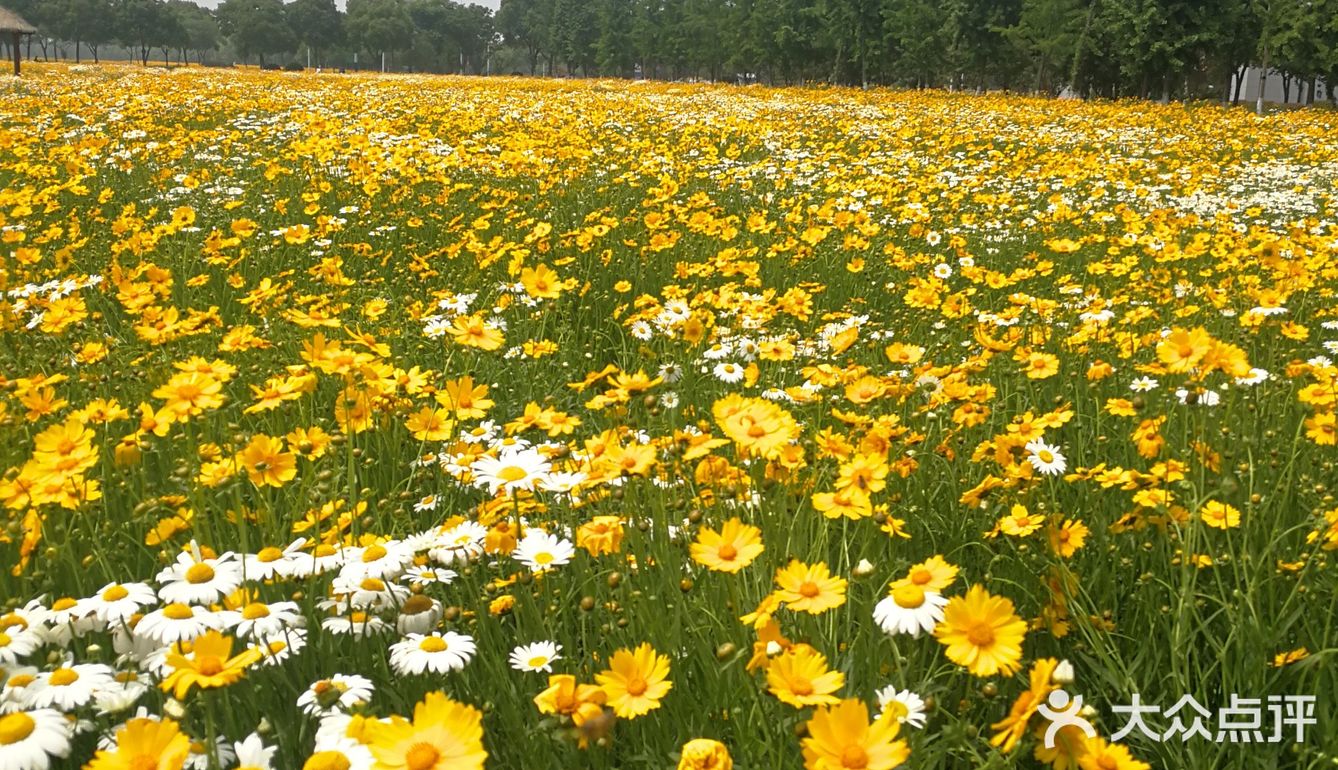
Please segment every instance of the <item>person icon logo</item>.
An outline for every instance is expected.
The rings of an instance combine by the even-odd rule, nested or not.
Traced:
[[[1083,705],[1083,699],[1081,695],[1071,697],[1064,689],[1056,689],[1049,694],[1046,702],[1038,705],[1037,709],[1040,714],[1051,722],[1044,735],[1044,746],[1048,749],[1054,748],[1056,733],[1063,727],[1076,727],[1084,732],[1088,738],[1094,738],[1097,734],[1091,723],[1080,715]]]

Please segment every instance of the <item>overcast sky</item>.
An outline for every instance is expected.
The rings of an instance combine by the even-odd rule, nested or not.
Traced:
[[[464,0],[462,4],[477,4],[485,6],[495,11],[498,7],[500,0]],[[193,0],[198,4],[205,7],[216,8],[223,0]],[[335,0],[337,6],[342,10],[345,6],[345,0]],[[456,0],[457,2],[461,2],[462,0]]]

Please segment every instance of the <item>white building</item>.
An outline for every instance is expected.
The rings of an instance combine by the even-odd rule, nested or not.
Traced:
[[[1273,104],[1286,104],[1299,105],[1303,104],[1309,86],[1295,80],[1291,81],[1289,98],[1284,99],[1283,82],[1282,74],[1276,71],[1270,71],[1264,85],[1264,101]],[[1254,104],[1260,95],[1261,68],[1251,67],[1245,71],[1240,92],[1240,101],[1244,104]],[[1322,79],[1317,82],[1313,101],[1316,103],[1327,102],[1328,92]],[[1236,86],[1236,79],[1233,75],[1231,87],[1234,93]]]

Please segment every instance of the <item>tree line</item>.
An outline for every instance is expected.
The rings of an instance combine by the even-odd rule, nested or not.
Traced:
[[[1241,76],[1247,67],[1259,67],[1280,79],[1286,98],[1308,102],[1338,89],[1338,0],[501,0],[499,12],[446,0],[348,0],[344,11],[328,0],[226,0],[212,12],[186,0],[6,0],[11,7],[39,26],[38,47],[56,39],[98,57],[99,46],[116,42],[147,63],[153,51],[201,61],[220,48],[247,62],[296,62],[299,55],[324,66],[378,66],[384,53],[396,68],[446,72],[521,72],[526,74],[731,80],[1007,90],[1109,97],[1240,99]]]

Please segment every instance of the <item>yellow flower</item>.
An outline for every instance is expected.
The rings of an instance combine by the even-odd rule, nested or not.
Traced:
[[[890,770],[904,763],[911,753],[905,741],[896,740],[900,726],[890,711],[870,724],[866,704],[856,699],[847,699],[834,706],[820,706],[807,724],[808,736],[802,742],[806,770]]]
[[[296,455],[284,451],[283,440],[257,433],[238,456],[238,461],[245,469],[251,481],[257,486],[281,487],[296,476]]]
[[[1027,628],[1026,622],[1015,615],[1011,599],[990,595],[980,584],[971,587],[965,597],[953,597],[944,608],[944,618],[935,629],[935,635],[946,648],[948,658],[959,665],[966,667],[974,676],[987,677],[1001,672],[1009,676],[1019,668],[1022,652],[1021,647]]]
[[[591,556],[618,553],[624,533],[621,517],[604,515],[594,517],[589,521],[579,527],[576,533],[576,541],[578,546],[586,549]]]
[[[573,675],[556,674],[549,676],[549,687],[534,697],[534,702],[541,713],[569,716],[577,727],[602,713],[603,707],[607,700],[607,694],[601,686],[589,684],[579,684]]]
[[[173,645],[165,661],[173,670],[160,685],[163,690],[172,692],[175,698],[182,701],[193,687],[204,689],[223,687],[233,684],[244,676],[246,668],[261,658],[261,650],[250,648],[235,656],[231,656],[234,639],[211,630],[190,643],[180,642]]]
[[[521,275],[521,282],[527,294],[536,298],[555,298],[561,295],[562,283],[556,273],[544,264],[540,264],[533,268],[523,268]]]
[[[1057,686],[1052,680],[1059,662],[1051,657],[1035,661],[1030,672],[1030,688],[1014,701],[1006,718],[991,725],[991,729],[998,731],[991,739],[990,745],[1000,747],[1005,754],[1013,751],[1017,743],[1025,733],[1030,719],[1037,711],[1038,707]]]
[[[1135,759],[1126,747],[1121,745],[1108,743],[1100,737],[1087,739],[1084,752],[1078,759],[1078,765],[1081,770],[1151,770],[1151,765]]]
[[[389,723],[369,722],[366,727],[366,743],[376,761],[378,770],[481,770],[488,755],[482,744],[482,713],[473,707],[453,701],[440,692],[431,692],[415,707],[412,722],[398,715],[392,716]]]
[[[457,316],[453,321],[448,331],[456,343],[465,346],[478,348],[485,351],[491,351],[500,348],[504,341],[504,336],[500,330],[488,325],[479,315]]]
[[[733,770],[733,761],[726,746],[718,741],[702,738],[689,740],[682,748],[677,770]]]
[[[620,649],[611,657],[609,669],[597,675],[596,680],[607,695],[608,702],[619,718],[633,719],[661,706],[660,702],[671,689],[674,684],[667,679],[671,665],[668,657],[657,653],[648,643],[643,643],[634,650]]]
[[[1239,527],[1241,520],[1241,512],[1233,506],[1211,499],[1200,508],[1199,515],[1204,524],[1210,527],[1224,530]]]
[[[911,567],[906,576],[897,580],[889,587],[893,590],[906,586],[917,586],[923,590],[943,593],[955,580],[960,568],[949,563],[940,556],[936,555],[924,561]]]
[[[771,660],[766,672],[769,691],[782,702],[798,708],[814,705],[839,703],[839,699],[830,694],[844,686],[845,678],[841,671],[828,671],[826,657],[808,645],[797,645],[790,650]]]
[[[821,562],[810,566],[794,559],[786,567],[776,570],[775,581],[778,587],[777,595],[790,609],[817,615],[845,603],[846,579],[832,577],[826,564]]]
[[[736,517],[726,522],[719,532],[703,527],[698,533],[696,540],[690,547],[691,559],[711,570],[732,573],[736,573],[753,562],[765,550],[760,538],[760,529],[743,523]]]
[[[131,720],[116,732],[114,750],[99,750],[84,770],[181,770],[190,752],[190,739],[180,731],[177,722],[169,719],[158,720],[143,718]]]

